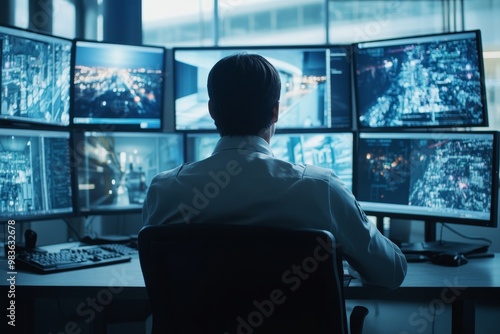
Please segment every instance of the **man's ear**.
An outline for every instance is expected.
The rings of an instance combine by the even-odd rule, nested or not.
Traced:
[[[211,100],[209,98],[208,104],[208,108],[211,118],[215,121],[214,115],[213,112],[213,104]]]
[[[276,123],[278,121],[279,117],[279,101],[276,101],[273,107],[273,114],[272,123]]]

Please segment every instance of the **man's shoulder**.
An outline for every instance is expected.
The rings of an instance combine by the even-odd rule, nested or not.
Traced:
[[[304,167],[303,174],[303,178],[313,179],[320,180],[327,182],[329,181],[332,175],[333,171],[330,169],[318,166],[305,164]]]
[[[175,178],[180,172],[185,167],[191,163],[184,163],[180,165],[179,165],[174,168],[161,172],[155,175],[154,179],[153,177],[153,182],[159,182],[163,180],[167,180],[173,178]]]

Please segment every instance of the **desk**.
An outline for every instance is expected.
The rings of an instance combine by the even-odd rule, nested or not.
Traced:
[[[395,290],[389,291],[385,289],[363,286],[359,282],[353,281],[345,291],[346,299],[396,301],[412,301],[428,303],[430,307],[452,304],[452,332],[456,334],[475,333],[475,302],[481,300],[500,301],[500,253],[493,258],[483,258],[470,260],[468,264],[460,267],[444,267],[426,263],[409,263],[407,276],[401,287]],[[127,300],[142,301],[147,301],[147,296],[138,257],[134,256],[131,262],[108,266],[43,275],[18,271],[16,278],[16,303],[21,303],[21,299],[46,298],[79,298],[83,300],[90,296],[94,296],[98,299],[106,300],[111,297],[113,301]],[[6,259],[0,259],[1,276],[2,300],[7,293],[8,285],[7,279]]]
[[[346,299],[375,300],[411,301],[428,303],[429,308],[440,307],[451,304],[452,310],[452,321],[451,326],[453,334],[471,334],[475,332],[475,301],[500,301],[500,254],[496,253],[494,258],[485,258],[471,259],[468,264],[458,267],[447,267],[435,265],[427,262],[421,263],[409,263],[407,275],[401,287],[393,291],[372,287],[364,287],[358,282],[351,283],[345,292]]]

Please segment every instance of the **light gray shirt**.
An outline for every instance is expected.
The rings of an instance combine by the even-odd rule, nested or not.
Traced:
[[[263,139],[256,136],[234,137],[225,136],[219,140],[212,155],[204,160],[183,164],[174,169],[160,173],[152,180],[143,208],[143,224],[219,222],[225,223],[229,221],[241,224],[261,224],[265,222],[280,226],[294,228],[303,227],[327,230],[333,234],[345,258],[365,283],[390,288],[397,288],[402,282],[406,274],[407,264],[404,256],[396,245],[379,232],[375,225],[369,221],[351,192],[335,174],[332,170],[309,165],[294,164],[274,158],[269,144]]]

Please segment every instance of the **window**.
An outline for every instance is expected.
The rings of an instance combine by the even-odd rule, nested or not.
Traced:
[[[441,2],[435,1],[358,1],[336,0],[334,1],[329,1],[329,29],[330,43],[350,43],[397,37],[431,33],[443,32],[443,8]]]
[[[500,11],[500,2],[496,1],[482,0],[464,0],[464,13],[465,11],[464,23],[465,29],[480,29],[482,34],[483,54],[485,66],[486,84],[486,93],[487,97],[490,127],[500,131],[500,36],[496,27]]]
[[[59,36],[69,38],[75,38],[76,16],[76,11],[74,1],[70,0],[53,0],[53,27],[52,25],[53,34]]]
[[[304,44],[324,44],[326,41],[324,0],[277,0],[273,1],[263,0],[219,0],[219,25],[220,39],[217,44],[223,46],[240,45],[269,45]]]
[[[21,28],[28,28],[29,24],[29,5],[28,0],[18,0],[15,3],[14,11],[15,9],[14,25]]]
[[[143,40],[145,44],[162,45],[167,47],[180,46],[194,46],[213,45],[214,36],[213,31],[213,14],[214,3],[210,0],[189,0],[177,1],[151,0],[142,0]]]

